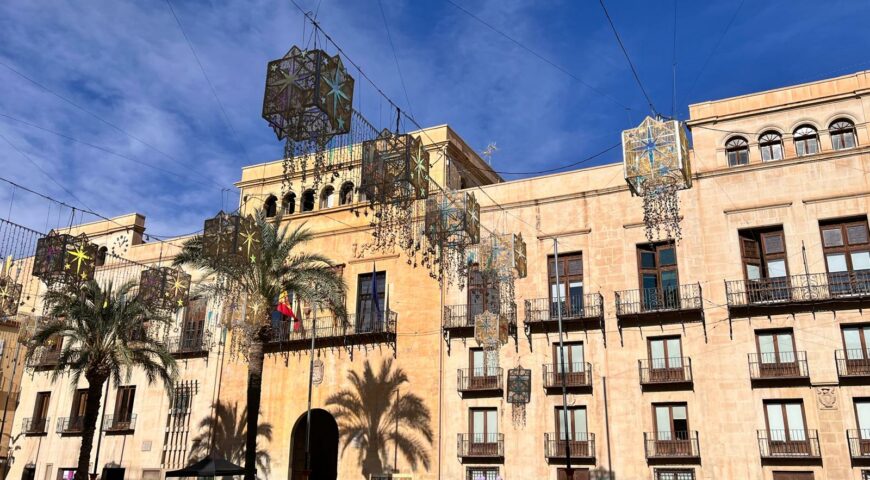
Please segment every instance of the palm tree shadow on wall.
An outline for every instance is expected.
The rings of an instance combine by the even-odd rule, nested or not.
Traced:
[[[358,460],[363,478],[368,479],[371,474],[383,473],[387,465],[393,465],[396,448],[415,471],[420,464],[428,471],[431,464],[428,449],[433,445],[433,435],[430,412],[420,397],[412,393],[398,390],[409,381],[406,373],[399,367],[393,368],[392,359],[386,359],[376,373],[367,359],[361,374],[352,370],[346,378],[352,386],[330,396],[326,401],[339,425],[342,456],[348,446],[353,443],[359,450]]]
[[[247,409],[242,408],[240,414],[237,402],[230,406],[218,402],[215,406],[215,414],[202,419],[199,423],[200,434],[192,440],[191,451],[189,458],[191,462],[199,460],[211,453],[214,457],[219,457],[240,465],[244,465],[247,418]],[[264,477],[270,473],[271,458],[267,449],[262,448],[263,440],[271,443],[273,430],[272,424],[260,422],[257,429],[258,447],[256,454],[256,462],[258,474]],[[213,446],[210,450],[210,435],[214,431]]]

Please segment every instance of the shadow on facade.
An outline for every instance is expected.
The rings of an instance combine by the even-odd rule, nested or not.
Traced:
[[[193,439],[191,447],[190,461],[199,460],[210,453],[244,467],[245,442],[247,419],[247,409],[238,407],[237,402],[230,406],[218,402],[215,406],[215,414],[201,420],[198,426],[201,433]],[[259,423],[258,428],[258,435],[257,468],[259,474],[264,476],[270,473],[271,458],[267,449],[263,448],[263,444],[272,441],[272,425],[268,423]],[[213,448],[210,448],[212,436],[213,431]]]

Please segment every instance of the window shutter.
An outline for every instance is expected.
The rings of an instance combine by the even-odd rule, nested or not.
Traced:
[[[868,243],[868,231],[866,223],[862,223],[857,225],[851,225],[847,226],[847,233],[848,243],[851,245]]]
[[[840,226],[835,226],[837,227],[823,229],[822,233],[824,245],[826,247],[835,247],[843,245],[843,240],[842,231]]]
[[[765,254],[776,254],[784,252],[784,244],[782,232],[773,232],[771,233],[763,234],[762,237]]]

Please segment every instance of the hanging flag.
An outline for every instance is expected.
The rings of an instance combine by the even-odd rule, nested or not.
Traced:
[[[291,303],[288,292],[286,290],[281,292],[278,299],[276,310],[283,315],[291,318],[294,320],[293,325],[293,331],[298,332],[300,327],[300,323],[298,318],[293,311],[291,307]]]

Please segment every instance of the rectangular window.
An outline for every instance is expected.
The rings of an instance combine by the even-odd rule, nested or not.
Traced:
[[[870,455],[870,399],[864,398],[860,399],[855,399],[854,403],[856,420],[856,424],[858,428],[858,436],[861,455]]]
[[[469,265],[468,271],[467,294],[468,306],[467,304],[469,318],[472,323],[475,316],[486,311],[494,312],[496,313],[500,311],[500,293],[497,285],[490,282],[481,274],[478,264]]]
[[[866,325],[857,325],[855,326],[844,326],[842,329],[843,342],[847,360],[866,360],[870,359],[870,326]]]
[[[555,257],[551,255],[548,260],[549,294],[551,309],[551,316],[557,316],[559,304],[555,303],[561,300],[562,315],[566,317],[574,317],[583,316],[584,289],[582,253],[570,253],[563,255],[559,255],[558,282]]]
[[[581,373],[585,372],[584,352],[584,346],[582,342],[565,342],[563,348],[560,348],[558,343],[553,344],[554,371],[558,373],[562,373],[563,364],[566,373]]]
[[[567,440],[581,442],[585,442],[588,440],[587,427],[587,413],[584,406],[567,407],[567,427],[566,424],[566,411],[561,407],[555,407],[556,427],[557,436],[559,440]]]
[[[491,388],[496,388],[498,385],[498,355],[494,352],[488,352],[478,348],[469,349],[469,386],[476,389]]]
[[[747,285],[747,294],[750,303],[787,300],[790,296],[788,273],[787,254],[785,246],[784,232],[781,226],[772,228],[740,230],[739,234],[744,274]]]
[[[190,301],[185,311],[180,342],[180,347],[182,351],[190,351],[202,348],[202,342],[207,311],[207,305],[208,303],[206,299],[199,298]]]
[[[132,420],[136,386],[120,386],[117,390],[113,424],[116,426],[121,427],[128,427]]]
[[[649,380],[653,382],[663,382],[684,381],[686,374],[684,368],[684,361],[682,353],[680,337],[661,337],[657,338],[649,338],[648,344]]]
[[[695,473],[693,469],[655,469],[655,480],[695,480]]]
[[[48,417],[48,412],[50,401],[51,392],[38,392],[35,401],[32,421],[34,426],[38,426],[46,421]]]
[[[466,473],[466,480],[498,480],[498,467],[468,467]]]
[[[84,416],[88,395],[88,389],[78,389],[74,394],[70,416],[70,423],[71,425],[76,422],[81,422]]]
[[[386,273],[382,271],[359,275],[358,280],[357,305],[356,310],[357,323],[356,327],[357,333],[374,332],[383,331],[383,323],[385,307]]]
[[[789,329],[774,331],[756,331],[756,342],[758,357],[759,372],[761,376],[775,377],[799,373],[795,349],[793,332]]]
[[[498,427],[498,417],[496,408],[474,408],[470,410],[470,431],[472,443],[494,443],[497,441]]]
[[[590,480],[590,473],[588,469],[584,468],[573,468],[573,472],[570,478],[567,472],[567,469],[563,468],[557,468],[557,480]],[[601,477],[602,479],[605,477]]]
[[[779,471],[772,472],[773,480],[814,480],[814,474],[811,472],[780,471]]]
[[[639,282],[641,290],[641,302],[644,310],[670,309],[676,309],[680,306],[678,273],[676,251],[673,241],[655,244],[641,244],[637,248],[639,275]]]
[[[781,455],[810,454],[810,449],[802,400],[778,400],[764,402],[768,439],[768,451],[770,455]]]
[[[844,295],[870,293],[870,238],[866,217],[830,222],[824,222],[820,224],[820,230],[828,277],[829,289],[832,295]]]
[[[653,407],[657,441],[684,441],[689,439],[689,429],[687,407],[686,403],[674,403],[672,404],[654,404]]]

